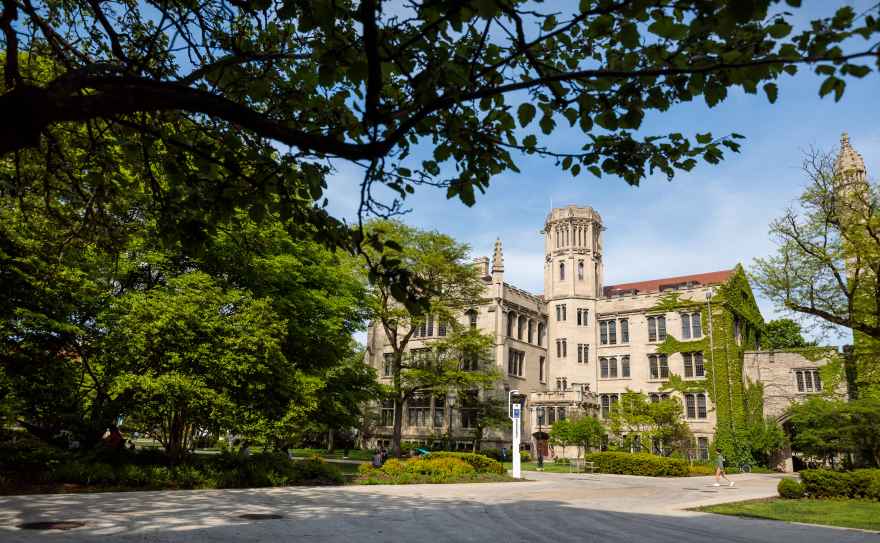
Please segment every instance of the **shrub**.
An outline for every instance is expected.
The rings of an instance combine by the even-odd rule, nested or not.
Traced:
[[[598,472],[605,473],[650,476],[688,476],[688,464],[684,460],[657,456],[645,453],[603,452],[598,452],[585,455],[586,462],[594,462]]]
[[[486,473],[505,474],[504,466],[498,461],[481,454],[452,452],[432,452],[428,458],[454,458],[459,459],[467,463],[478,473]]]
[[[861,469],[849,472],[841,472],[823,469],[813,469],[800,472],[807,496],[818,498],[829,498],[842,497],[871,499],[880,501],[880,469]]]
[[[344,484],[344,477],[341,471],[335,466],[320,459],[309,459],[292,463],[292,477],[288,478],[288,483],[280,483],[281,485],[286,484],[309,484],[332,485]]]
[[[847,497],[851,496],[853,492],[853,486],[851,476],[849,472],[838,472],[830,470],[819,469],[801,471],[800,475],[805,487],[806,494],[816,498]]]
[[[777,488],[780,497],[788,499],[799,499],[804,497],[804,485],[795,479],[790,478],[786,478],[779,481]]]
[[[527,451],[520,451],[520,456],[521,462],[528,462],[531,460],[531,456],[529,452]]]
[[[434,457],[412,459],[404,464],[408,473],[428,476],[441,482],[454,478],[460,478],[473,475],[476,471],[472,466],[463,460],[457,458],[447,457],[436,458]]]

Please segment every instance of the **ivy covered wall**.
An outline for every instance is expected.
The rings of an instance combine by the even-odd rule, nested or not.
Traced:
[[[716,416],[715,446],[719,447],[726,458],[732,462],[753,461],[748,444],[751,426],[763,420],[763,392],[760,384],[747,382],[743,375],[744,351],[758,349],[764,322],[746,275],[741,265],[737,265],[731,277],[724,283],[715,288],[713,297],[709,300],[713,316],[710,324],[707,304],[702,301],[682,299],[679,293],[671,293],[664,296],[652,310],[668,312],[683,311],[700,312],[703,335],[702,340],[682,342],[670,333],[656,351],[669,355],[676,353],[702,350],[706,377],[702,381],[684,380],[679,377],[671,378],[667,388],[682,392],[705,391],[711,400]]]

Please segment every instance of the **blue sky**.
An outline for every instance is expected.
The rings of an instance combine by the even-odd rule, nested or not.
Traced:
[[[495,237],[500,237],[504,246],[506,281],[539,294],[543,289],[543,239],[539,233],[551,205],[589,205],[604,217],[605,284],[727,269],[738,263],[750,268],[753,258],[771,254],[774,248],[768,237],[768,224],[796,201],[806,182],[799,168],[805,151],[813,147],[830,152],[838,146],[841,132],[848,131],[852,145],[864,156],[872,180],[880,170],[880,77],[875,72],[861,80],[850,80],[841,102],[817,96],[821,79],[806,70],[794,77],[783,77],[779,82],[779,101],[771,106],[764,96],[733,92],[726,101],[710,110],[701,99],[660,114],[649,115],[641,132],[662,134],[673,130],[688,134],[711,131],[715,136],[736,131],[746,136],[740,154],[728,153],[721,165],[702,164],[668,182],[663,174],[650,177],[639,187],[630,187],[621,179],[607,176],[600,179],[582,173],[577,179],[556,169],[552,162],[532,156],[521,156],[516,160],[522,173],[497,176],[472,209],[445,197],[445,191],[421,187],[406,203],[413,210],[402,219],[411,225],[439,230],[469,244],[475,256],[490,255]],[[336,216],[352,218],[357,210],[359,170],[340,163],[338,172],[329,180],[330,209]],[[583,140],[583,135],[563,122],[550,139],[540,142],[552,146]],[[768,301],[759,299],[765,318],[772,318],[778,314]],[[846,342],[845,338],[828,338],[833,343]]]

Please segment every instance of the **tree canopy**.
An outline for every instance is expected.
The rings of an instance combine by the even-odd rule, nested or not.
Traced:
[[[665,133],[639,135],[645,117],[700,98],[711,107],[726,99],[733,87],[777,101],[779,78],[808,65],[823,79],[818,93],[840,99],[849,79],[864,77],[877,67],[877,8],[859,14],[847,5],[795,30],[800,0],[729,1],[583,0],[562,11],[520,0],[445,0],[396,4],[379,0],[210,0],[197,5],[178,2],[3,0],[0,27],[3,90],[0,96],[0,158],[10,164],[37,158],[61,171],[58,190],[81,186],[78,161],[99,150],[108,134],[124,142],[116,161],[148,179],[154,169],[173,173],[173,190],[153,192],[154,198],[185,196],[186,206],[169,208],[175,228],[194,230],[232,200],[259,211],[265,207],[290,211],[289,201],[297,195],[320,201],[330,160],[344,160],[364,167],[360,211],[387,215],[399,210],[400,202],[375,197],[374,184],[383,184],[403,197],[419,185],[440,186],[470,206],[496,174],[517,170],[517,153],[542,155],[576,177],[582,172],[617,175],[633,185],[655,170],[668,175],[693,168],[699,160],[718,163],[726,149],[737,151],[739,135]],[[542,140],[565,123],[583,132],[581,140],[551,145]],[[65,133],[82,129],[80,137],[69,143],[68,154],[59,154],[56,143]],[[298,218],[326,224],[326,213],[305,207]],[[17,171],[17,187],[35,182]],[[107,211],[96,208],[92,222]]]
[[[782,318],[767,322],[761,334],[761,345],[762,349],[778,350],[802,348],[815,344],[812,342],[808,342],[803,338],[800,324],[791,319]]]

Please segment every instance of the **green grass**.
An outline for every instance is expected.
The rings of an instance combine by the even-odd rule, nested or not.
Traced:
[[[715,505],[698,508],[699,511],[744,517],[756,518],[827,525],[832,526],[876,530],[880,530],[880,502],[846,499],[825,500],[809,499],[794,500],[778,498]]]
[[[565,464],[557,464],[551,461],[550,462],[544,461],[544,471],[552,473],[568,473],[571,471],[569,465]],[[524,471],[538,471],[537,463],[533,462],[521,462],[521,469]],[[504,462],[503,465],[506,470],[511,470],[513,465],[512,462]]]
[[[338,449],[333,453],[329,453],[323,449],[306,449],[292,449],[292,454],[297,457],[305,457],[307,458],[316,455],[328,459],[343,459],[343,449]],[[355,460],[370,461],[372,458],[372,451],[359,449],[350,449],[347,459]]]

